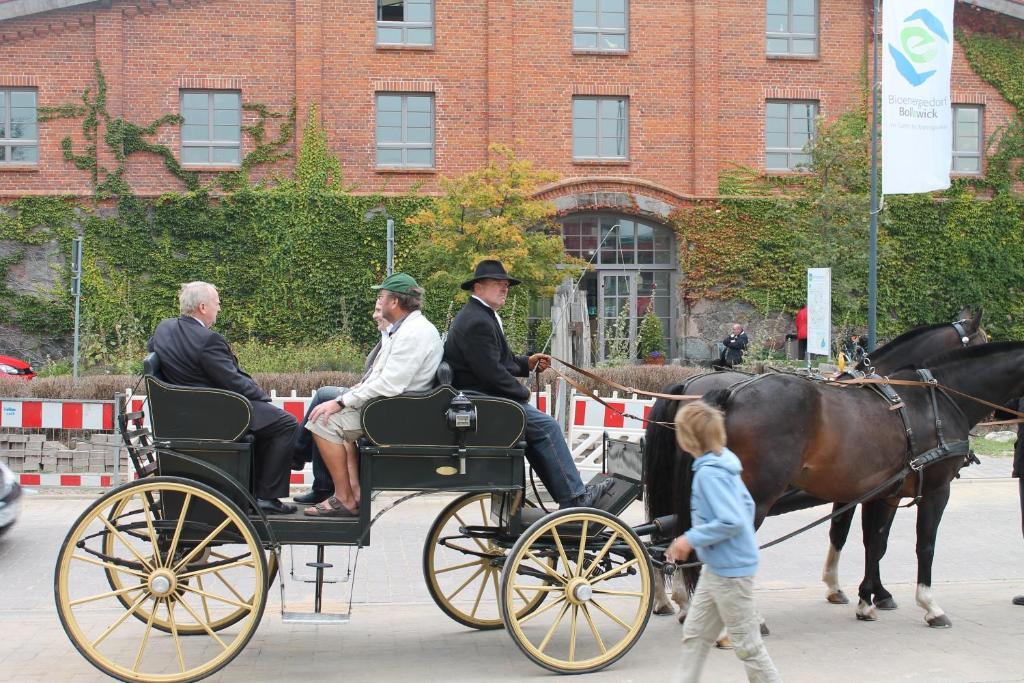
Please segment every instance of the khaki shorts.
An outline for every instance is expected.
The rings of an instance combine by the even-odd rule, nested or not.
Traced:
[[[307,421],[306,428],[315,435],[333,443],[340,444],[347,441],[353,443],[364,434],[361,428],[360,411],[354,408],[344,407],[340,411],[329,415],[326,421]]]

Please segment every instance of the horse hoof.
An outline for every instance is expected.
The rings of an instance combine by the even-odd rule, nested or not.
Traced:
[[[677,617],[678,623],[683,624],[685,621],[687,615],[683,612],[682,612],[677,615]]]
[[[891,597],[880,600],[876,600],[874,604],[877,609],[886,610],[894,610],[898,608],[897,603]]]
[[[674,609],[668,605],[665,605],[657,607],[653,610],[653,614],[661,616],[671,615],[674,613]]]
[[[928,626],[932,628],[940,629],[951,628],[952,624],[950,619],[944,614],[927,620]]]
[[[849,604],[849,599],[845,593],[841,590],[828,594],[827,598],[828,602],[832,604],[844,605]]]
[[[767,623],[761,623],[760,626],[760,630],[761,636],[768,636],[770,635],[770,631],[766,624]]]
[[[726,636],[716,641],[715,647],[718,649],[727,650],[733,649],[733,645],[729,636]]]

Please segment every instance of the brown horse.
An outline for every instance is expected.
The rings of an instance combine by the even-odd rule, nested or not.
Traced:
[[[905,333],[880,348],[855,366],[856,370],[863,371],[871,367],[878,374],[888,374],[905,365],[918,364],[939,353],[964,346],[986,343],[987,339],[980,327],[981,316],[979,312],[972,317],[953,322],[919,327]],[[690,458],[682,455],[675,446],[674,433],[653,423],[647,430],[645,440],[646,503],[649,519],[674,513],[675,483],[680,480],[675,468],[690,466]],[[679,384],[667,387],[663,392],[684,395],[702,395],[710,391],[724,390],[755,375],[736,371],[721,371],[696,375]],[[853,508],[833,520],[830,535],[831,543],[823,577],[830,588],[830,596],[838,591],[838,558],[850,529],[854,513]],[[673,579],[672,598],[679,607],[678,617],[681,622],[685,617],[688,593],[692,587],[692,575],[677,575]],[[785,502],[768,514],[776,514],[826,502],[809,498],[796,490],[797,495],[787,497]],[[672,421],[679,402],[658,399],[651,411],[651,421]],[[673,610],[665,594],[661,573],[656,576],[655,605],[655,614],[671,614]],[[884,554],[884,540],[887,536],[887,528],[880,553]],[[688,576],[691,580],[688,587],[685,580]],[[878,588],[885,592],[878,580]],[[865,547],[869,536],[865,534]]]
[[[743,461],[743,479],[755,502],[755,525],[759,527],[772,505],[793,485],[822,500],[838,502],[857,500],[905,469],[911,459],[933,451],[943,441],[960,447],[963,452],[925,467],[920,475],[910,474],[871,499],[894,503],[901,497],[921,495],[917,526],[918,585],[916,598],[930,627],[947,627],[952,624],[931,595],[932,567],[937,529],[949,497],[951,481],[964,463],[969,429],[992,410],[960,394],[937,391],[927,386],[898,387],[914,437],[912,450],[899,411],[890,410],[891,404],[867,386],[842,386],[788,374],[768,374],[706,399],[724,409],[729,446]],[[930,371],[941,386],[1000,405],[1024,393],[1024,343],[1004,342],[951,351],[929,360]],[[675,508],[682,531],[690,527],[689,496],[693,470],[682,467]],[[922,376],[912,369],[895,372],[890,379],[918,381]]]

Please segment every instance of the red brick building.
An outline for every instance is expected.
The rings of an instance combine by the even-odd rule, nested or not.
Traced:
[[[785,173],[803,160],[802,145],[812,134],[815,114],[830,118],[862,104],[870,46],[871,0],[347,0],[0,0],[0,126],[0,197],[92,192],[88,172],[75,170],[62,156],[60,140],[69,134],[82,147],[80,120],[37,121],[37,108],[79,102],[82,91],[95,85],[94,64],[98,60],[106,79],[109,114],[145,125],[169,113],[182,113],[186,123],[161,127],[154,139],[172,148],[187,170],[234,170],[253,142],[239,130],[257,115],[241,105],[258,103],[281,113],[297,102],[299,124],[315,103],[347,180],[366,192],[403,192],[419,183],[427,193],[436,189],[439,175],[455,176],[483,165],[491,142],[513,145],[519,155],[560,173],[563,179],[543,192],[567,215],[567,248],[584,251],[602,223],[618,227],[616,249],[600,267],[618,274],[595,278],[592,294],[609,310],[631,300],[636,306],[656,283],[659,312],[674,329],[673,280],[677,261],[671,234],[660,225],[671,210],[695,199],[716,197],[719,173],[735,164]],[[983,169],[982,141],[1015,115],[1013,108],[971,70],[957,46],[953,70],[953,102],[965,109],[958,119],[956,168],[969,173]],[[957,2],[956,21],[1024,35],[1024,3],[1020,0]],[[138,195],[155,195],[182,187],[154,155],[130,156],[127,176]]]

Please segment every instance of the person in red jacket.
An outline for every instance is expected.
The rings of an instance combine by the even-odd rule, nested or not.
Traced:
[[[807,334],[807,307],[803,306],[796,314],[795,323],[797,333],[798,347],[798,359],[804,360],[806,357],[808,332]]]

